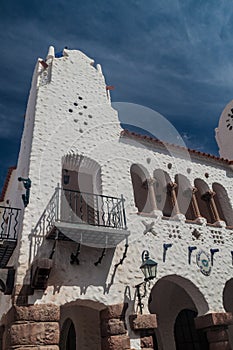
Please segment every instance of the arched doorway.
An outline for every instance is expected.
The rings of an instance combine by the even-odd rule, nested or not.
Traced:
[[[176,344],[176,339],[174,330],[176,322],[178,322],[178,328],[180,323],[178,315],[184,310],[191,310],[193,320],[195,316],[200,316],[204,314],[209,310],[208,305],[201,291],[189,280],[177,275],[169,275],[171,276],[166,276],[157,281],[153,288],[152,288],[148,306],[151,313],[157,315],[158,325],[156,332],[158,344],[158,349],[181,350],[185,349],[186,350],[192,349],[193,350],[206,350],[209,348],[177,347]],[[189,329],[195,329],[193,321],[193,326]]]
[[[76,350],[76,333],[74,324],[70,318],[66,319],[61,330],[60,349],[63,350]]]
[[[76,350],[76,335],[74,326],[73,322],[72,322],[69,329],[67,337],[66,342],[65,350]]]
[[[183,309],[178,315],[175,322],[174,329],[174,335],[176,347],[176,350],[208,350],[209,348],[208,342],[205,334],[195,329],[194,319],[197,317],[197,312],[193,310],[187,309]]]
[[[60,338],[60,350],[84,350],[88,349],[95,350],[101,350],[101,326],[100,311],[107,307],[102,304],[88,300],[76,300],[61,306],[60,311],[60,325],[61,329]]]

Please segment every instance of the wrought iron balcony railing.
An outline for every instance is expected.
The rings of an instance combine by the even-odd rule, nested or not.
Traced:
[[[2,206],[0,206],[0,268],[2,268],[6,266],[16,246],[19,227],[19,216],[20,210],[21,209]]]
[[[0,206],[0,240],[9,240],[16,241],[17,239],[19,221],[18,221],[20,209],[2,206]]]
[[[65,222],[83,224],[87,224],[97,226],[110,227],[120,229],[126,229],[126,222],[124,206],[124,201],[123,196],[119,198],[82,192],[71,190],[64,190],[58,189],[58,196],[60,196],[60,210],[57,211],[57,220]]]
[[[126,219],[124,205],[124,199],[122,195],[120,198],[76,191],[72,190],[68,190],[60,188],[56,188],[55,192],[41,216],[32,234],[34,235],[42,237],[50,235],[56,223],[72,224],[80,227],[80,225],[88,225],[121,230],[126,230]]]

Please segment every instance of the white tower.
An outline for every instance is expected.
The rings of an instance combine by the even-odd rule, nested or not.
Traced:
[[[215,133],[216,133],[215,137],[219,147],[219,153],[221,157],[229,160],[233,160],[233,100],[227,104],[222,113],[220,117],[219,122],[218,128],[215,129]]]
[[[54,48],[50,47],[46,60],[38,59],[32,81],[25,119],[25,123],[17,167],[14,178],[14,183],[7,198],[12,206],[21,208],[24,215],[20,238],[21,242],[12,258],[19,263],[16,278],[16,284],[22,284],[27,270],[30,247],[30,241],[29,236],[33,227],[37,224],[44,209],[48,203],[58,185],[65,186],[62,182],[64,176],[68,170],[74,189],[84,192],[103,193],[106,184],[112,179],[106,179],[103,172],[100,176],[99,163],[103,166],[107,158],[104,154],[110,149],[110,145],[113,140],[120,136],[121,129],[117,113],[111,106],[110,97],[100,65],[94,66],[94,61],[78,50],[69,50],[65,49],[58,55],[54,55]],[[22,200],[22,194],[26,195],[23,181],[19,178],[28,179],[32,182],[30,190],[29,206],[25,206]],[[74,180],[75,172],[79,174],[79,181]],[[111,196],[116,194],[114,188]]]

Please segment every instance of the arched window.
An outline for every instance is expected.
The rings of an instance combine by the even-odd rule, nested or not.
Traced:
[[[201,179],[195,179],[194,184],[197,190],[196,195],[196,197],[200,213],[202,217],[206,218],[207,222],[212,224],[216,222],[216,217],[213,206],[213,194],[206,183],[206,182]]]
[[[154,181],[155,179],[154,188],[157,206],[158,210],[161,210],[164,216],[168,217],[172,216],[173,212],[174,202],[173,204],[171,192],[169,188],[169,184],[171,184],[171,180],[168,174],[164,171],[160,169],[158,169],[154,171]]]
[[[184,175],[178,174],[176,175],[175,176],[175,181],[177,185],[176,189],[176,193],[178,204],[179,209],[181,214],[185,215],[186,219],[191,220],[195,220],[196,218],[194,210],[193,201],[193,189],[190,182],[189,181]]]
[[[60,349],[63,350],[76,350],[76,334],[74,325],[71,319],[68,318],[64,323],[61,331],[60,338]]]
[[[147,180],[149,177],[149,175],[145,169],[145,168],[140,165],[136,164],[133,164],[130,170],[133,188],[135,205],[137,208],[139,213],[150,213],[152,210],[151,205],[149,201],[148,190],[148,185]]]
[[[229,226],[233,226],[233,213],[231,204],[226,190],[221,184],[217,183],[213,183],[212,187],[214,192],[215,192],[215,196],[214,198],[217,209],[221,220],[225,221],[226,225]]]
[[[204,333],[195,329],[194,319],[197,315],[197,312],[189,309],[183,309],[178,315],[176,319],[174,329],[174,333],[176,345],[176,350],[209,350],[209,345],[206,336]]]
[[[101,182],[101,170],[100,165],[95,161],[85,156],[71,154],[63,157],[62,180],[62,202],[61,213],[63,221],[74,222],[78,221],[91,224],[94,224],[96,220],[96,212],[102,206],[101,198],[94,195],[102,193]]]

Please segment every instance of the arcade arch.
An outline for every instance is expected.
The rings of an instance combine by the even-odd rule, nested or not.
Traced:
[[[189,310],[193,316],[198,314],[198,316],[205,314],[208,310],[208,305],[203,295],[197,287],[189,280],[177,275],[170,275],[162,278],[155,284],[151,291],[149,306],[150,312],[157,315],[158,321],[157,337],[159,349],[177,350],[176,341],[174,334],[174,328],[178,315],[184,310]],[[193,320],[192,325],[192,332],[196,332]]]
[[[154,185],[154,190],[157,204],[157,208],[162,211],[164,217],[170,217],[174,214],[173,212],[174,204],[175,206],[174,200],[176,201],[175,197],[173,196],[175,195],[174,188],[172,186],[173,184],[168,173],[160,169],[156,169],[153,174],[155,182]]]
[[[226,190],[221,184],[217,183],[213,183],[212,187],[215,194],[214,198],[218,213],[221,220],[225,222],[227,226],[233,226],[233,213],[231,204]]]
[[[224,221],[228,227],[233,227],[233,210],[226,190],[220,183],[213,183],[211,190],[207,183],[200,178],[196,178],[193,186],[186,176],[179,174],[175,175],[174,183],[167,172],[161,169],[156,169],[153,173],[152,178],[146,168],[139,164],[133,164],[130,169],[131,178],[133,187],[135,205],[138,209],[138,213],[151,214],[160,212],[166,218],[172,217],[178,214],[182,214],[189,221],[194,221],[200,218],[205,218],[204,222],[211,224],[219,224]]]
[[[180,213],[184,214],[187,220],[194,220],[196,219],[194,207],[193,202],[193,189],[189,180],[184,175],[180,174],[176,174],[175,177],[175,183],[177,184],[176,193]]]
[[[202,217],[206,218],[207,222],[213,224],[216,220],[213,213],[211,209],[212,193],[209,188],[207,184],[204,180],[198,178],[194,180],[194,184],[197,189],[196,196],[199,209],[200,212]]]
[[[139,164],[133,164],[130,169],[130,172],[132,181],[134,196],[135,205],[137,208],[139,213],[149,213],[152,211],[152,207],[150,201],[149,202],[148,188],[148,184],[149,174],[145,168],[141,165]]]

